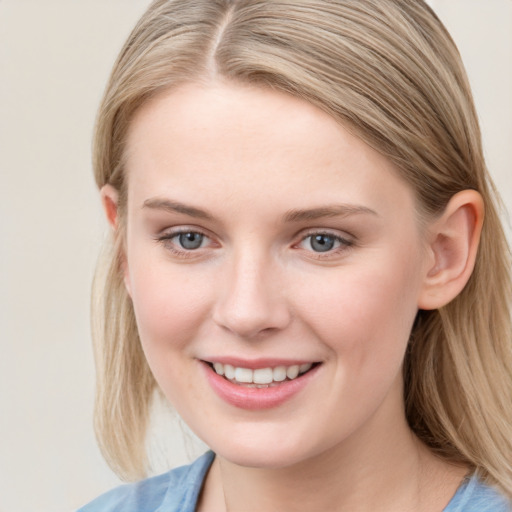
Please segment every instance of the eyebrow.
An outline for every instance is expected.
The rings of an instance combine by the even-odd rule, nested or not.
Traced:
[[[315,220],[323,218],[336,217],[344,217],[362,214],[368,214],[378,216],[377,212],[365,206],[353,205],[331,205],[322,207],[307,209],[295,209],[287,211],[282,218],[284,222],[289,223]],[[204,210],[169,199],[157,198],[153,198],[145,200],[142,208],[147,208],[166,211],[173,213],[177,213],[184,214],[188,216],[205,220],[213,220],[213,216]]]
[[[362,214],[368,214],[376,216],[379,216],[377,212],[367,207],[356,205],[333,205],[329,206],[309,209],[296,209],[288,211],[283,217],[285,222],[296,222],[316,220],[321,218],[338,217],[344,217]]]
[[[175,201],[167,199],[155,198],[147,199],[143,204],[143,208],[147,208],[167,211],[173,213],[181,213],[193,217],[206,220],[213,220],[213,216],[204,210]]]

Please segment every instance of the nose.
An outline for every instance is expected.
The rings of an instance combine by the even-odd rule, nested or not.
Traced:
[[[238,337],[246,339],[253,339],[265,334],[283,329],[289,324],[291,317],[288,305],[282,285],[282,273],[277,264],[271,261],[263,255],[252,254],[239,255],[226,264],[225,272],[221,276],[222,281],[213,313],[213,319],[220,326]]]

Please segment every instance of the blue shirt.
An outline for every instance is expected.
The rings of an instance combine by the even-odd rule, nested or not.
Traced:
[[[190,465],[180,467],[158,476],[147,479],[137,483],[124,485],[110,491],[78,510],[78,512],[194,512],[205,476],[214,458],[213,452],[209,451]],[[512,508],[501,494],[492,488],[483,484],[475,477],[471,477],[464,480],[444,512],[511,512]]]

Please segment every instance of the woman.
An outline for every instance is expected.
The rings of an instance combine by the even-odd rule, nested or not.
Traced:
[[[507,511],[512,493],[510,259],[482,153],[479,129],[465,73],[453,41],[429,7],[417,0],[247,0],[156,0],[130,36],[116,64],[100,109],[95,141],[95,174],[114,239],[96,279],[97,432],[104,455],[117,473],[131,479],[143,476],[146,463],[144,444],[151,399],[158,387],[197,435],[212,449],[194,464],[108,493],[82,510],[156,511],[324,510]]]

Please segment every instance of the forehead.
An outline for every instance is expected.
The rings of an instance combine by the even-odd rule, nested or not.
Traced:
[[[349,135],[346,129],[333,118],[312,104],[287,94],[260,87],[222,83],[207,85],[188,84],[160,95],[146,103],[136,114],[131,124],[128,137],[129,156],[135,151],[143,153],[150,136],[152,153],[157,149],[168,152],[174,149],[194,147],[199,139],[211,150],[221,146],[223,151],[228,150],[228,155],[237,152],[259,153],[261,147],[283,154],[292,149],[297,152],[330,147],[346,159],[350,154],[349,148],[358,149],[361,157],[364,152],[375,160],[380,156],[359,139]],[[169,148],[169,136],[175,137],[178,143]],[[381,164],[389,164],[381,157]],[[137,147],[142,140],[144,147]],[[274,155],[267,153],[267,157]]]
[[[297,202],[351,202],[353,197],[378,204],[388,194],[396,197],[399,193],[409,200],[413,194],[398,176],[392,163],[351,133],[333,118],[313,105],[287,94],[256,87],[219,83],[207,86],[189,84],[156,97],[141,108],[132,121],[128,136],[126,157],[129,195],[178,194],[194,188],[198,198],[212,200],[212,191],[217,197],[239,195],[241,201],[253,201],[256,196],[278,201],[290,195]]]

